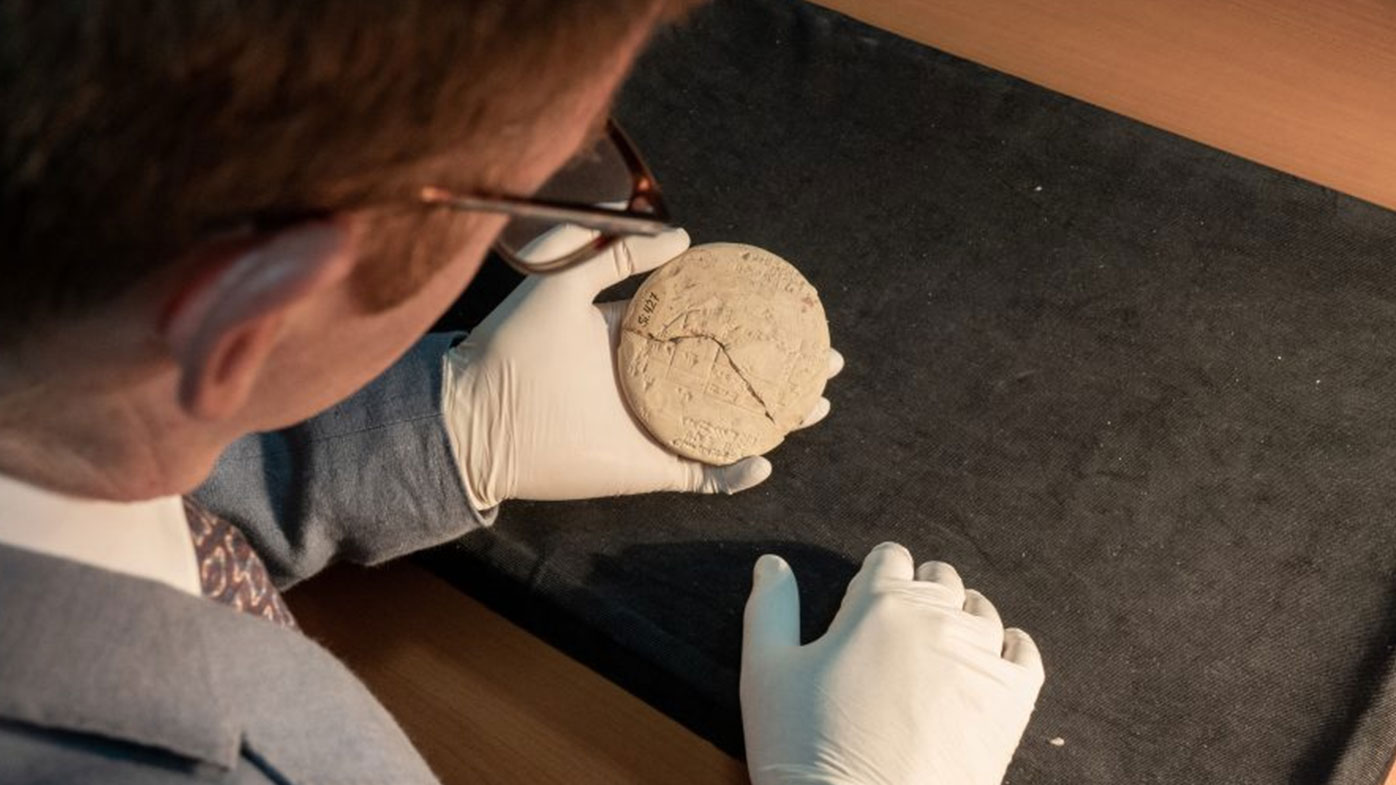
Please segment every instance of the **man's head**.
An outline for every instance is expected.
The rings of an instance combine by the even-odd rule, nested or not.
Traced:
[[[221,445],[243,432],[293,422],[339,399],[383,369],[425,329],[467,283],[503,220],[493,216],[374,207],[426,184],[528,194],[578,149],[652,27],[674,11],[666,0],[448,0],[188,3],[184,0],[47,2],[0,2],[0,225],[7,247],[0,266],[0,470],[27,472],[46,484],[122,497],[177,490],[198,480]],[[148,441],[178,438],[181,446],[151,444],[138,488],[107,477],[105,492],[74,476],[128,469],[135,435]],[[48,467],[15,465],[37,436],[66,445],[67,454],[45,457]],[[288,214],[325,216],[268,229],[253,217]],[[52,407],[62,404],[70,415],[56,423]]]

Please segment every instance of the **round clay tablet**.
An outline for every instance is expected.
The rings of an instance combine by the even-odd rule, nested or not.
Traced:
[[[813,410],[826,384],[830,340],[825,314],[814,287],[791,265],[768,251],[749,245],[722,243],[694,247],[657,270],[640,286],[623,319],[618,356],[620,384],[633,413],[659,442],[681,455],[712,464],[726,464],[771,450]]]

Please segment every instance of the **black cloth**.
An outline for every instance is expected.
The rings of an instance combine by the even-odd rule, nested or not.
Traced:
[[[862,555],[880,540],[901,541],[920,559],[946,559],[996,603],[1007,623],[1032,632],[1046,659],[1048,681],[1007,781],[1014,783],[1305,783],[1325,781],[1343,755],[1353,783],[1378,770],[1396,744],[1389,710],[1355,731],[1378,693],[1396,635],[1396,529],[1391,520],[1396,491],[1395,214],[806,5],[733,0],[703,10],[652,46],[624,91],[618,110],[695,241],[745,241],[792,260],[819,289],[848,369],[829,386],[832,416],[774,451],[772,480],[732,499],[664,495],[569,504],[506,503],[497,525],[424,557],[433,568],[728,749],[741,747],[736,685],[742,610],[753,560],[765,550],[784,554],[801,580],[806,638],[821,632]],[[488,306],[488,286],[452,314],[463,327]]]

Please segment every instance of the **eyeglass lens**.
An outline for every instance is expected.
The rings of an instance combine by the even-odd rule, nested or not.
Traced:
[[[548,181],[535,195],[538,199],[619,209],[626,209],[632,196],[633,178],[623,156],[610,137],[605,137],[588,150],[574,158]],[[529,264],[545,264],[565,257],[590,244],[599,235],[596,231],[577,226],[530,218],[513,218],[506,227],[498,240],[504,249]]]

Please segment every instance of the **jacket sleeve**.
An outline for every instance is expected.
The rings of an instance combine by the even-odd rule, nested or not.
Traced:
[[[467,499],[441,416],[442,358],[461,334],[428,334],[393,366],[353,396],[309,420],[281,431],[249,435],[232,444],[221,456],[211,476],[193,495],[201,504],[239,526],[260,555],[278,586],[285,588],[340,560],[372,565],[453,539],[493,521],[494,513],[474,510]]]

